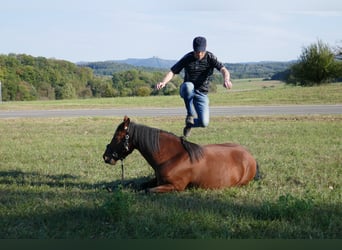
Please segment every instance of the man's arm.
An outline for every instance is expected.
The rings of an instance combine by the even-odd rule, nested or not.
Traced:
[[[232,88],[232,84],[230,80],[230,74],[228,70],[224,67],[223,66],[220,70],[221,74],[222,73],[224,80],[224,84],[223,84],[225,88],[230,89]]]
[[[166,86],[167,83],[174,77],[174,73],[171,71],[169,71],[165,76],[163,80],[156,85],[156,87],[158,90]]]

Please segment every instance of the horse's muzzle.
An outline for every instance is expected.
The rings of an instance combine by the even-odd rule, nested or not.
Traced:
[[[103,158],[105,162],[106,163],[111,165],[115,165],[116,164],[116,160],[115,160],[111,157],[105,156],[104,154]]]

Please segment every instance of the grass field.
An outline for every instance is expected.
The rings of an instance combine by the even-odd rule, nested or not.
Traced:
[[[198,239],[263,238],[342,239],[342,115],[313,115],[305,116],[212,117],[209,128],[193,130],[190,140],[200,144],[227,142],[236,142],[248,147],[260,164],[263,179],[243,187],[218,190],[188,189],[183,192],[157,195],[138,192],[130,185],[121,186],[121,173],[120,164],[113,166],[105,165],[101,157],[121,117],[43,118],[0,119],[0,238],[14,239],[29,238],[108,239],[142,239],[193,238]],[[323,87],[319,94],[316,88],[308,89],[281,87],[267,87],[262,90],[240,91],[229,93],[247,96],[265,96],[273,94],[270,98],[277,103],[290,102],[293,94],[319,104],[317,95],[321,95],[324,103],[342,103],[341,92],[336,93],[336,88],[341,90],[341,84]],[[136,150],[125,161],[125,184],[132,182],[139,184],[154,175],[152,170]],[[184,117],[137,118],[132,116],[133,121],[166,130],[181,135]],[[94,107],[103,102],[109,107],[112,100],[82,100],[79,107]],[[53,108],[77,106],[76,100],[51,104]],[[46,108],[45,102],[22,103],[28,107]],[[19,103],[5,103],[2,109],[21,108]],[[108,185],[116,187],[111,194],[104,189]],[[148,97],[146,102],[151,104]]]
[[[252,79],[248,80],[236,80],[233,84],[233,89],[228,91],[221,86],[218,86],[217,92],[209,94],[211,106],[253,105],[302,104],[334,104],[342,102],[342,83],[336,83],[322,86],[310,87],[295,87],[286,85],[278,81],[263,81],[259,79]],[[100,108],[141,107],[179,107],[184,105],[182,99],[177,95],[174,96],[161,96],[139,97],[129,97],[115,98],[63,100],[47,101],[8,102],[3,102],[0,106],[0,110],[51,109],[75,109],[92,108],[96,109]]]

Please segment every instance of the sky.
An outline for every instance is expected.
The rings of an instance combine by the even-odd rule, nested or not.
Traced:
[[[17,53],[67,60],[73,62],[92,62],[99,61],[157,57],[164,59],[177,60],[192,50],[192,39],[197,36],[204,36],[207,40],[207,50],[213,52],[221,62],[228,63],[270,61],[286,61],[298,59],[304,47],[321,40],[331,46],[342,45],[342,0],[288,0],[284,1],[264,0],[176,0],[169,1],[159,0],[42,0],[0,0],[0,54]]]

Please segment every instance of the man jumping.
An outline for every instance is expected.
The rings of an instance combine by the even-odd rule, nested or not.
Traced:
[[[214,69],[216,69],[222,73],[224,80],[224,87],[228,89],[232,89],[232,84],[230,80],[230,73],[221,62],[219,62],[214,54],[206,50],[207,42],[204,37],[196,37],[193,41],[193,51],[188,53],[175,64],[165,76],[163,80],[155,86],[158,90],[166,86],[167,83],[173,78],[175,74],[179,74],[183,69],[185,70],[184,81],[180,87],[180,95],[184,100],[185,106],[187,111],[187,115],[185,121],[185,126],[183,130],[183,135],[186,137],[190,136],[191,128],[196,127],[207,127],[209,124],[209,99],[207,95],[209,90],[210,77],[213,73]]]

